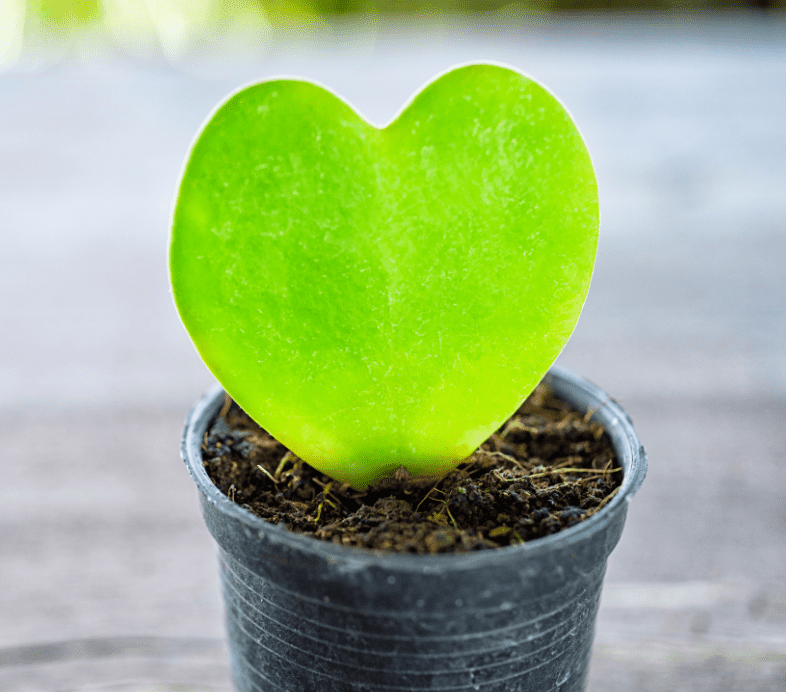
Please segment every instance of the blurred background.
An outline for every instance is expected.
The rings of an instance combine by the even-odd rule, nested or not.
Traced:
[[[227,47],[227,41],[239,48],[238,37],[254,43],[267,43],[278,29],[324,28],[336,23],[350,22],[373,32],[377,22],[417,23],[438,17],[470,22],[480,19],[512,20],[530,18],[549,20],[569,14],[605,13],[633,13],[693,15],[734,11],[775,12],[786,7],[786,0],[512,0],[330,0],[1,0],[0,5],[0,67],[14,66],[22,55],[45,49],[60,52],[67,46],[88,51],[115,49],[125,54],[138,55],[162,54],[171,59],[183,58],[191,52]]]
[[[782,0],[741,2],[532,0],[528,2],[436,0],[0,0],[0,536],[0,689],[14,691],[111,690],[115,692],[229,690],[214,545],[202,523],[194,489],[178,455],[182,425],[189,408],[212,382],[177,318],[169,293],[166,265],[169,219],[180,170],[192,138],[216,103],[244,83],[286,74],[317,80],[340,93],[372,122],[384,124],[423,83],[455,63],[485,59],[514,65],[548,86],[572,112],[593,155],[600,185],[602,220],[597,268],[584,313],[559,362],[602,386],[628,410],[650,455],[650,474],[630,508],[626,530],[608,565],[588,692],[785,692],[786,682],[786,3]]]

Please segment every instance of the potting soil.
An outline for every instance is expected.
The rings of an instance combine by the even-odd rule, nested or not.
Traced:
[[[360,491],[326,477],[290,452],[260,427],[229,398],[207,432],[203,444],[204,466],[213,483],[229,498],[269,522],[284,525],[292,531],[342,545],[397,552],[428,554],[492,549],[530,541],[557,532],[591,516],[610,500],[621,483],[622,473],[604,429],[540,385],[511,418],[451,473],[441,478],[413,478],[402,466],[394,476]]]

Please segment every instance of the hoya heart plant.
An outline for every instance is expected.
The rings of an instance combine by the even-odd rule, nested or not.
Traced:
[[[517,70],[490,64],[473,64],[452,69],[424,86],[386,127],[371,125],[341,98],[315,83],[290,79],[264,81],[238,91],[217,108],[195,140],[185,166],[175,208],[170,249],[171,282],[178,311],[202,359],[228,393],[258,423],[303,460],[334,479],[361,488],[403,466],[413,475],[441,475],[455,467],[516,410],[553,363],[574,329],[588,290],[597,246],[598,204],[595,176],[585,144],[567,112],[547,90]]]

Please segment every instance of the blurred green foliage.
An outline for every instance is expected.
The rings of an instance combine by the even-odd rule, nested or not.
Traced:
[[[243,36],[264,44],[274,29],[309,25],[318,26],[334,18],[364,21],[389,15],[402,21],[431,19],[447,15],[483,15],[522,19],[543,14],[586,11],[661,12],[695,12],[719,10],[786,10],[786,0],[0,0],[0,72],[13,66],[23,55],[33,53],[42,46],[60,47],[67,51],[89,33],[94,42],[108,42],[136,55],[162,52],[172,60],[214,44],[238,45],[231,37]]]
[[[99,0],[31,0],[31,10],[37,13],[40,19],[47,24],[58,27],[67,27],[91,22],[99,18],[102,12]]]
[[[236,15],[239,10],[253,7],[265,17],[350,15],[355,14],[390,14],[397,15],[435,13],[483,13],[508,8],[525,12],[602,11],[696,11],[720,9],[773,9],[786,8],[786,0],[387,0],[251,0],[248,4],[240,0],[216,0],[210,3],[216,17]],[[93,23],[99,19],[116,4],[116,0],[18,0],[27,4],[27,10],[43,23],[53,27],[71,27]],[[138,3],[152,13],[168,4],[166,0],[125,0],[125,4]],[[197,5],[205,5],[204,0]]]

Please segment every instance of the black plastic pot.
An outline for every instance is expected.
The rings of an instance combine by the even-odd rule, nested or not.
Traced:
[[[199,488],[205,522],[220,547],[221,573],[226,605],[232,667],[238,689],[295,692],[401,692],[405,691],[578,692],[584,689],[596,613],[607,559],[622,531],[629,500],[643,482],[647,466],[646,456],[627,414],[599,388],[565,371],[553,368],[546,380],[559,396],[581,411],[594,410],[593,418],[606,427],[624,471],[623,485],[608,505],[591,518],[557,534],[522,545],[461,555],[395,555],[342,547],[295,534],[264,521],[229,501],[210,481],[202,465],[201,446],[205,430],[224,402],[222,390],[216,389],[199,402],[190,415],[183,439],[183,457]]]

